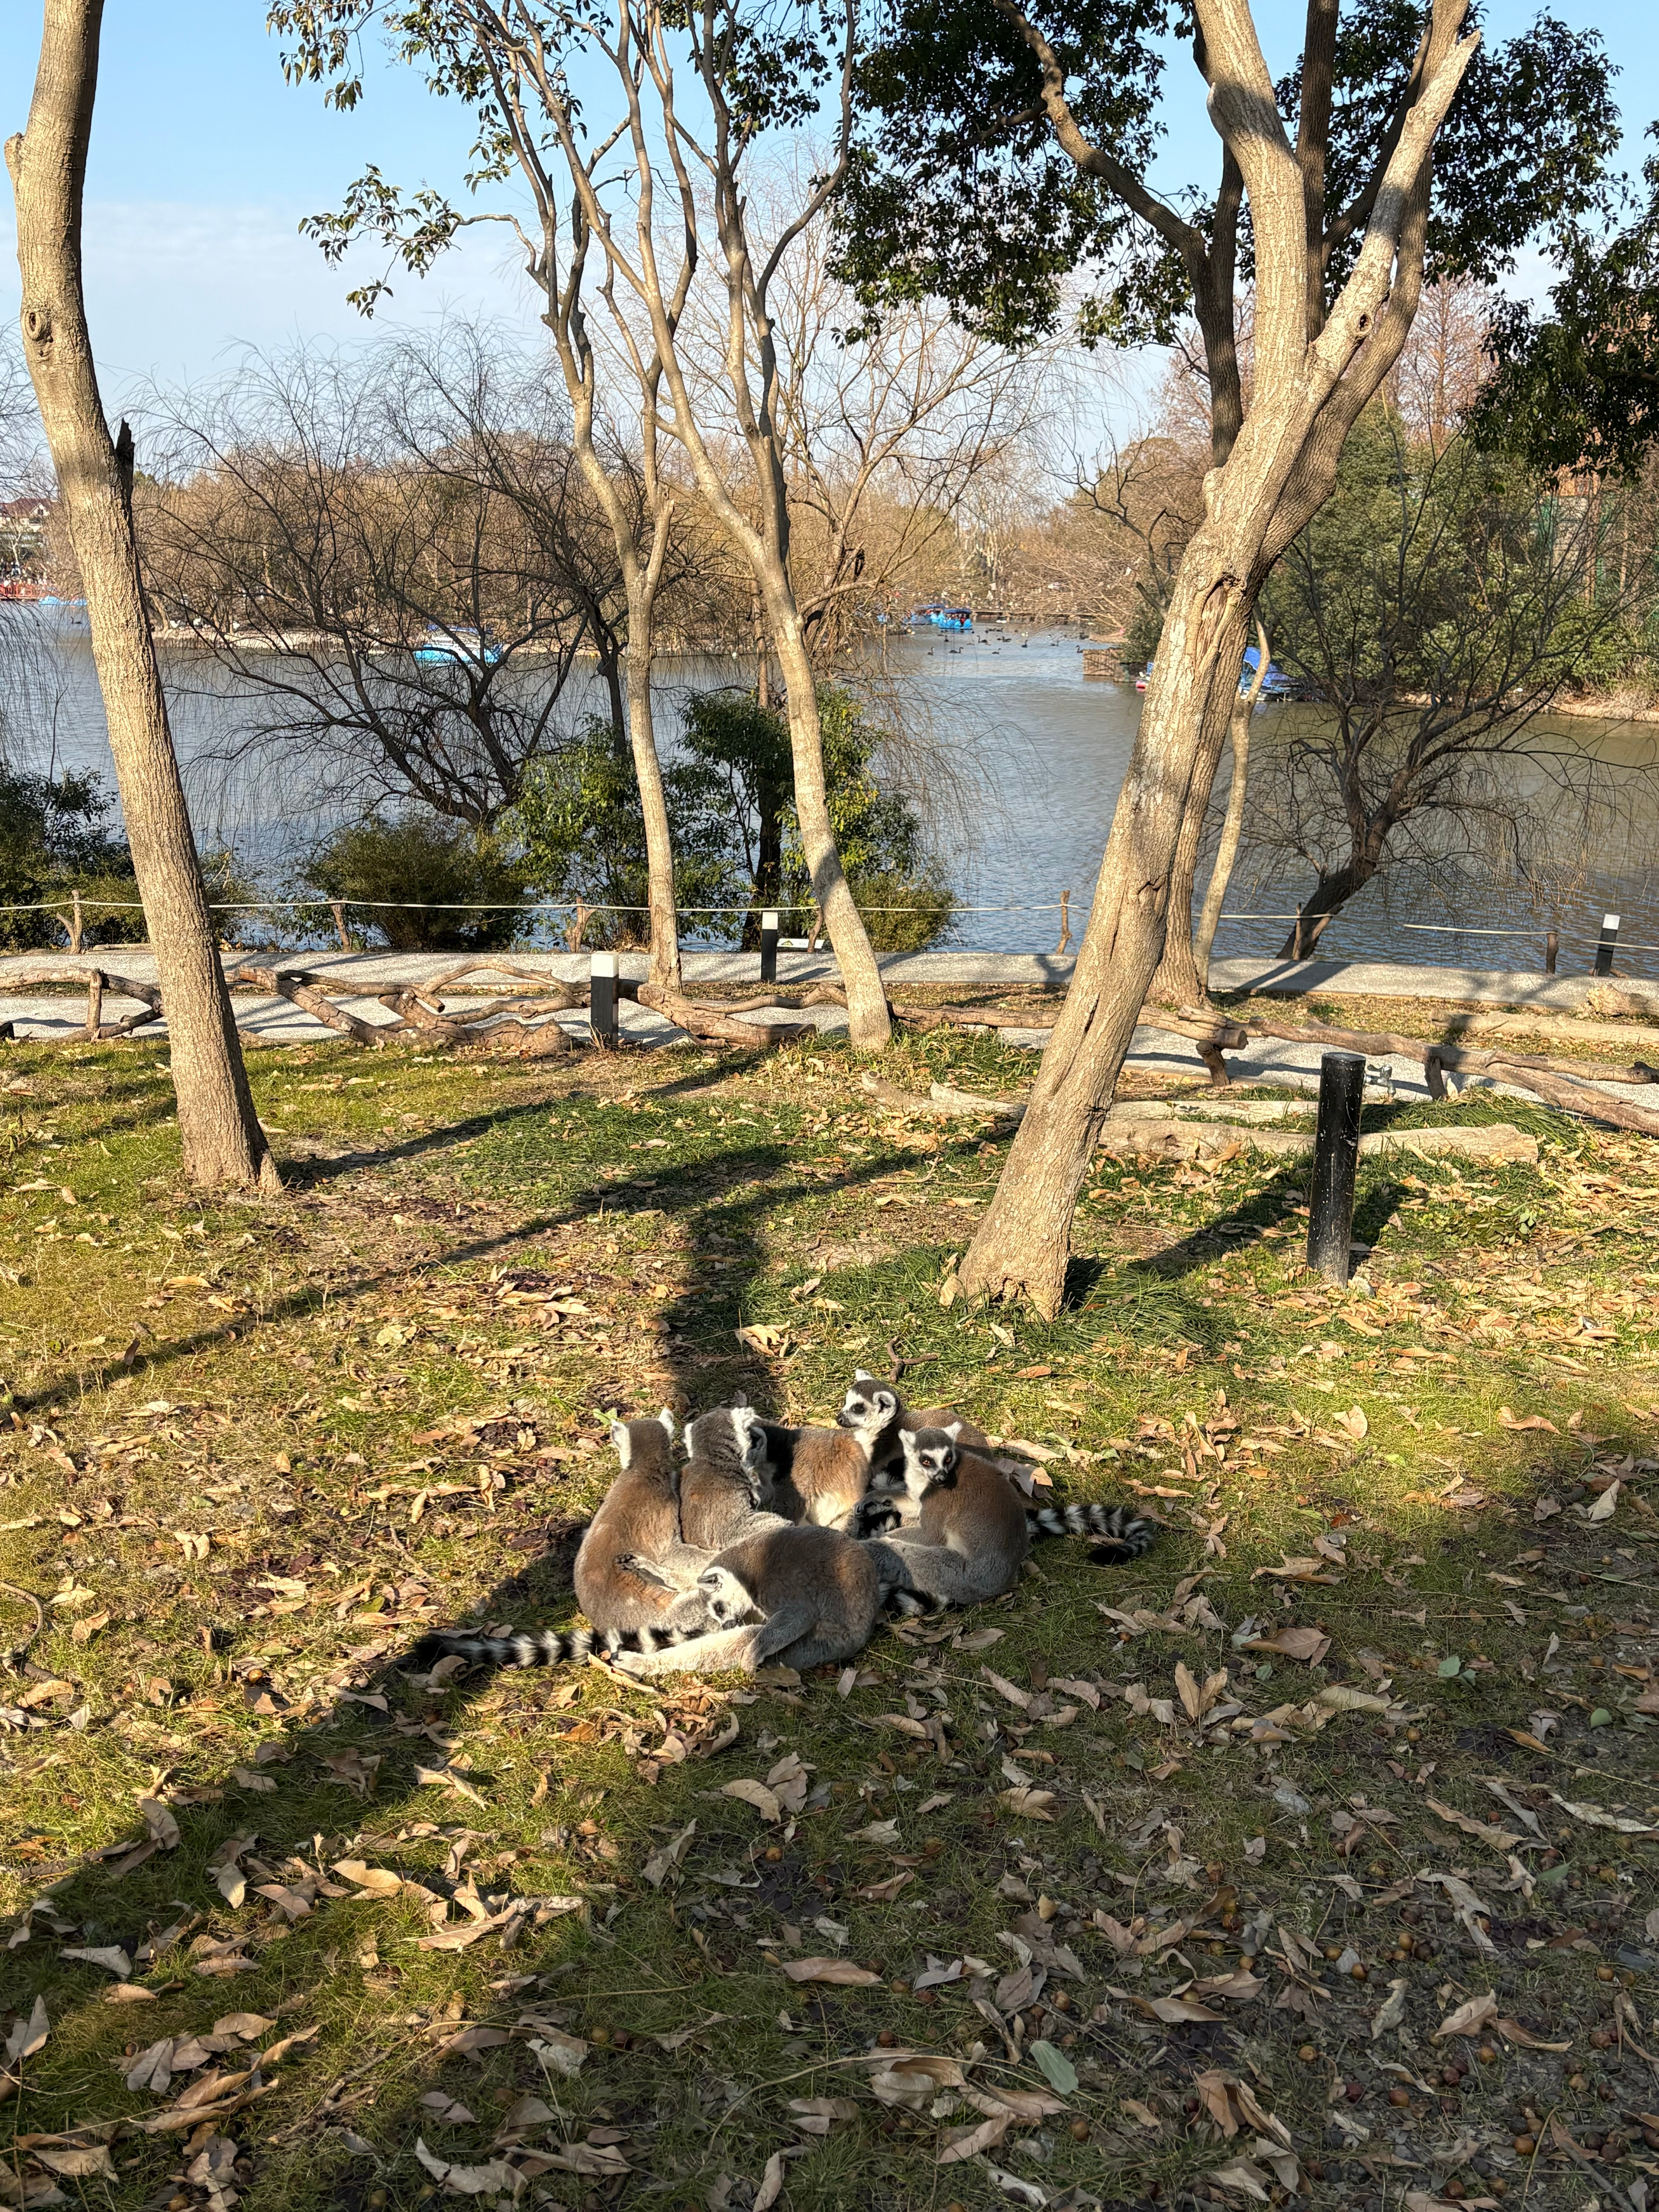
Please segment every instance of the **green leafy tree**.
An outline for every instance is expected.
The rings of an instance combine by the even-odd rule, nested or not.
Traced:
[[[964,1293],[1029,1297],[1051,1316],[1063,1297],[1073,1206],[1153,975],[1164,996],[1201,995],[1187,917],[1205,815],[1261,584],[1332,490],[1344,442],[1401,354],[1428,270],[1497,276],[1527,238],[1578,219],[1597,204],[1617,126],[1601,41],[1549,18],[1492,52],[1472,33],[1469,0],[1308,0],[1299,65],[1275,84],[1247,0],[890,0],[858,81],[867,112],[844,214],[847,265],[877,311],[896,291],[931,290],[1009,339],[1056,324],[1073,272],[1105,272],[1089,294],[1082,335],[1129,342],[1170,337],[1188,314],[1195,320],[1211,394],[1212,462],[1202,515],[1172,580],[1159,649],[1068,995],[997,1192],[958,1275]],[[1187,40],[1220,149],[1216,181],[1170,196],[1151,182],[1170,37]],[[1251,304],[1248,380],[1237,342],[1243,289]]]
[[[596,909],[584,928],[584,943],[635,946],[650,944],[650,869],[645,818],[632,749],[611,722],[594,717],[577,743],[544,760],[526,780],[517,805],[503,823],[503,832],[513,840],[526,880],[542,897]],[[732,866],[727,823],[701,819],[696,806],[685,805],[672,768],[663,775],[674,851],[677,892],[696,921],[696,909],[732,904],[743,896],[744,884]]]
[[[47,776],[0,766],[0,944],[13,951],[59,944],[63,933],[58,918],[69,916],[77,890],[82,900],[88,942],[143,942],[146,931],[127,841],[110,826],[114,804],[96,772]]]
[[[1565,240],[1556,257],[1560,272],[1542,318],[1523,301],[1508,304],[1492,335],[1501,368],[1482,399],[1475,422],[1477,434],[1490,448],[1524,453],[1536,467],[1568,471],[1592,470],[1629,477],[1640,472],[1659,436],[1659,156],[1650,156],[1642,167],[1647,202],[1630,222],[1610,235],[1581,228]]]
[[[1564,690],[1594,687],[1644,659],[1637,594],[1596,588],[1607,520],[1577,508],[1567,512],[1524,464],[1481,453],[1468,433],[1455,435],[1440,452],[1407,435],[1379,404],[1350,436],[1334,495],[1281,559],[1261,599],[1278,665],[1303,679],[1320,703],[1316,714],[1290,714],[1276,741],[1257,749],[1248,838],[1258,867],[1294,859],[1316,878],[1281,957],[1305,957],[1346,903],[1386,872],[1466,891],[1470,866],[1537,878],[1586,850],[1629,812],[1629,771],[1540,722]]]
[[[663,774],[679,886],[688,919],[718,935],[716,908],[742,914],[741,939],[754,943],[761,909],[776,908],[792,934],[820,924],[793,799],[791,738],[787,716],[744,693],[722,690],[687,696],[680,757]],[[630,756],[605,725],[594,723],[582,745],[543,764],[509,821],[527,877],[547,899],[577,900],[600,908],[588,933],[597,941],[641,941],[647,866],[643,818]],[[825,685],[818,693],[829,808],[849,881],[873,943],[881,950],[921,950],[950,927],[952,890],[927,849],[924,828],[905,793],[883,784],[876,772],[882,734],[846,690]]]
[[[377,933],[389,946],[399,951],[490,951],[510,945],[523,926],[518,909],[526,894],[526,872],[499,837],[432,814],[409,812],[389,817],[376,814],[341,826],[313,851],[298,872],[301,886],[324,899],[349,902],[354,921]]]

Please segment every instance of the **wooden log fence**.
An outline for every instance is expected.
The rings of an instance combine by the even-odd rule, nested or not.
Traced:
[[[557,1015],[586,1007],[587,992],[525,964],[475,957],[457,964],[419,988],[394,988],[377,994],[392,1019],[383,1023],[367,1019],[328,994],[335,977],[303,967],[242,963],[227,970],[227,982],[283,998],[355,1045],[370,1050],[410,1041],[447,1048],[489,1043],[527,1058],[568,1053],[589,1041],[564,1030]],[[54,963],[3,974],[0,991],[9,994],[68,983],[86,986],[88,1007],[77,1042],[112,1041],[163,1018],[159,987],[98,967]],[[618,976],[617,996],[651,1007],[696,1037],[762,1050],[776,1048],[814,1032],[811,1023],[744,1021],[730,1007],[713,1006]],[[487,973],[505,976],[521,988],[495,994],[495,1003],[462,1012],[450,1012],[441,996],[468,978]],[[136,1000],[140,1010],[113,1022],[103,1020],[103,1000],[109,995]],[[846,1003],[832,986],[811,993],[813,1001]],[[14,1038],[14,1024],[0,1020],[0,1042]],[[261,1045],[269,1040],[244,1030],[246,1042]]]

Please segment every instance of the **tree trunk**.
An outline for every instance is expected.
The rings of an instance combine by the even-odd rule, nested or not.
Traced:
[[[81,232],[85,170],[95,94],[102,0],[46,0],[40,65],[26,132],[7,141],[5,154],[15,191],[25,351],[88,603],[92,645],[125,818],[167,1020],[185,1173],[189,1182],[207,1188],[281,1187],[252,1100],[186,808],[143,593],[131,512],[131,442],[124,424],[119,446],[111,441],[98,388],[82,295]]]
[[[882,1050],[890,1042],[891,1026],[883,981],[869,937],[843,873],[828,810],[822,738],[814,675],[792,604],[774,609],[775,644],[785,680],[798,822],[813,893],[838,963],[848,1010],[850,1042],[855,1050]]]
[[[1247,693],[1235,703],[1231,720],[1231,773],[1225,817],[1194,941],[1194,963],[1206,998],[1213,942],[1240,844],[1247,794],[1251,718],[1267,678],[1270,659],[1268,640],[1260,620],[1255,625],[1260,664]]]
[[[1175,850],[1184,811],[1197,787],[1204,738],[1202,723],[1216,668],[1239,665],[1255,582],[1252,573],[1271,510],[1225,529],[1206,522],[1191,540],[1176,576],[1142,720],[1115,815],[1073,978],[995,1196],[957,1273],[961,1290],[1003,1297],[1024,1293],[1050,1319],[1062,1302],[1074,1200],[1163,947]]]
[[[1310,957],[1325,930],[1334,915],[1375,877],[1381,861],[1367,854],[1320,880],[1311,897],[1304,903],[1278,956],[1283,960]]]
[[[641,588],[629,592],[629,641],[626,664],[629,732],[641,801],[647,853],[651,985],[678,997],[683,988],[672,844],[659,758],[656,744],[651,684],[655,583],[641,579]]]
[[[1218,667],[1212,695],[1206,703],[1200,741],[1187,803],[1183,811],[1171,867],[1164,949],[1147,996],[1154,1004],[1178,1007],[1200,1002],[1206,993],[1205,968],[1196,957],[1193,916],[1196,872],[1212,790],[1232,718],[1237,684],[1229,683],[1229,671]]]

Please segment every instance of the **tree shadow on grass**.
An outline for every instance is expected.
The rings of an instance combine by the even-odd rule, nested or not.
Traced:
[[[461,2014],[580,2028],[561,1993],[591,1962],[676,2031],[710,2009],[769,2023],[780,1987],[769,1969],[716,1972],[639,1887],[656,1805],[627,1752],[656,1731],[618,1717],[646,1701],[591,1674],[474,1678],[456,1689],[417,1689],[397,1667],[412,1632],[396,1628],[334,1656],[273,1650],[270,1631],[240,1617],[260,1579],[283,1571],[267,1555],[216,1586],[233,1614],[213,1631],[216,1674],[193,1711],[202,1732],[151,1787],[171,1796],[180,1840],[145,1857],[78,1866],[58,1879],[4,1965],[9,1998],[23,2018],[44,1995],[53,2034],[27,2067],[16,2117],[33,2134],[164,2110],[156,2093],[125,2089],[131,2049],[210,2031],[216,2017],[248,2011],[277,2024],[209,2061],[231,2085],[175,2133],[122,2137],[117,2204],[210,2202],[191,2163],[228,2140],[246,2160],[233,2184],[248,2205],[366,2205],[381,2170],[353,2144],[367,2129],[390,2160],[405,2160],[419,2131],[445,2156],[485,2159],[490,2113],[459,2139],[428,2103],[444,2065],[459,2094],[473,2094],[473,2060],[445,2059]],[[793,1170],[786,1143],[768,1139],[621,1183],[592,1177],[508,1230],[466,1239],[429,1264],[434,1273],[524,1252],[526,1239],[641,1199],[690,1232],[690,1253],[733,1261],[714,1301],[695,1282],[665,1309],[664,1334],[648,1353],[688,1406],[776,1395],[775,1375],[731,1334],[765,1267],[769,1216],[805,1198],[855,1190],[911,1156],[895,1151],[810,1179]],[[512,1743],[575,1687],[568,1725],[553,1721],[554,1741],[574,1751],[566,1788],[547,1788],[544,1832],[524,1803],[495,1808],[518,1759],[503,1749],[470,1768],[448,1765],[447,1751],[500,1707]],[[574,2092],[530,2051],[532,2027],[492,2049],[491,2087],[529,2094],[639,2125],[649,2107],[605,2052]],[[558,1609],[580,1523],[539,1532],[540,1557],[500,1577],[474,1611],[487,1620]],[[903,2183],[878,2142],[854,2179],[842,2143],[816,2147],[828,2205],[900,2202]],[[253,1331],[409,1285],[404,1267],[293,1292],[258,1316]],[[274,2070],[289,2088],[273,2131],[246,2070],[253,2050],[321,2021],[317,2060],[296,2054]],[[866,2047],[868,2008],[831,1990],[799,2008],[813,2033],[838,2052]],[[153,1997],[112,2008],[98,1968],[58,1960],[59,1944],[119,1950]],[[532,1109],[517,1105],[359,1158],[377,1165],[510,1127]],[[572,2203],[667,2201],[655,2187],[556,2169],[548,2179]],[[771,1906],[798,1917],[818,1899],[798,1850],[755,1878]],[[133,1364],[146,1373],[251,1334],[244,1316],[152,1348]],[[393,1869],[428,1893],[376,1902],[331,1870],[345,1858]],[[251,1708],[279,1755],[264,1766],[210,1747],[244,1732],[246,1720],[215,1724],[214,1705]],[[433,1912],[474,1881],[476,1895],[448,1908],[448,1929],[465,1935],[480,1910],[493,1924],[463,1949],[421,1952]],[[549,1899],[583,1893],[584,1912],[497,1917],[508,1893]],[[213,1863],[237,1838],[249,1893],[237,1906],[221,1897]],[[605,1919],[633,1892],[646,1899],[653,1932],[633,1942]],[[605,1352],[591,1394],[649,1410]],[[369,1553],[371,1521],[344,1547],[395,1577],[398,1565]],[[422,1546],[391,1533],[410,1567]],[[520,1869],[499,1863],[503,1829]],[[595,1789],[608,1806],[602,1826],[591,1819]],[[38,1397],[65,1395],[64,1378]]]

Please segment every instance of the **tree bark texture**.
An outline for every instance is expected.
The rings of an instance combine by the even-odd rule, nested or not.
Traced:
[[[890,1040],[890,1019],[881,970],[842,866],[828,808],[821,727],[814,675],[791,595],[791,604],[774,610],[775,649],[784,674],[798,823],[814,896],[835,952],[847,999],[850,1042],[855,1050],[883,1050]]]
[[[102,0],[46,0],[40,65],[26,132],[9,139],[4,149],[15,196],[24,347],[87,599],[92,644],[128,836],[167,1021],[185,1174],[190,1183],[208,1188],[281,1187],[251,1096],[188,815],[143,598],[131,513],[131,447],[124,427],[119,447],[110,437],[99,392],[84,308],[81,240],[84,177],[94,101]]]
[[[673,852],[659,757],[656,742],[651,682],[655,584],[629,592],[629,629],[626,663],[629,735],[641,805],[647,847],[650,941],[649,982],[655,988],[678,997],[683,988]]]
[[[1163,951],[1147,995],[1155,1004],[1177,1006],[1192,1005],[1206,995],[1205,970],[1196,954],[1192,911],[1197,869],[1212,790],[1223,749],[1236,717],[1237,682],[1228,684],[1229,671],[1218,665],[1210,697],[1205,703],[1199,750],[1194,769],[1189,798],[1182,813],[1170,871],[1167,920]]]
[[[1227,894],[1241,839],[1248,790],[1249,760],[1252,716],[1266,681],[1270,661],[1269,642],[1261,621],[1255,625],[1259,659],[1257,672],[1245,695],[1235,703],[1230,723],[1231,769],[1227,806],[1201,913],[1193,937],[1194,967],[1204,996],[1207,998],[1209,969],[1214,938]]]
[[[1140,725],[1117,805],[1072,985],[995,1194],[957,1273],[963,1294],[1026,1297],[1051,1319],[1063,1299],[1074,1201],[1163,948],[1183,814],[1206,805],[1224,733],[1212,711],[1235,685],[1256,596],[1273,564],[1330,493],[1347,432],[1398,356],[1420,298],[1434,139],[1477,41],[1460,38],[1466,0],[1436,0],[1418,91],[1370,191],[1366,234],[1351,272],[1315,337],[1310,335],[1306,179],[1285,135],[1248,0],[1194,0],[1212,121],[1238,166],[1251,207],[1256,258],[1255,369],[1252,402],[1229,456],[1206,477],[1204,519],[1188,543],[1175,581]]]

